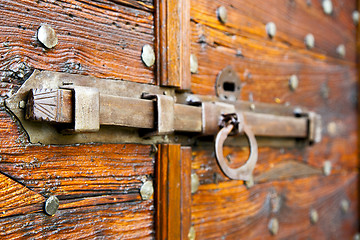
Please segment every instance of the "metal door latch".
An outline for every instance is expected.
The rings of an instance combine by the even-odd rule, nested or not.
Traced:
[[[132,142],[148,144],[155,143],[175,142],[178,136],[184,136],[188,139],[195,136],[216,136],[215,141],[216,157],[221,168],[226,175],[233,179],[241,179],[245,180],[249,178],[256,164],[258,143],[255,138],[268,137],[272,138],[301,139],[305,142],[312,143],[319,142],[321,138],[321,120],[319,115],[311,112],[294,112],[294,108],[286,107],[277,105],[257,103],[256,110],[249,108],[251,103],[240,101],[231,102],[208,96],[200,96],[183,93],[176,93],[174,89],[145,84],[96,78],[87,76],[45,71],[35,71],[25,82],[15,95],[5,101],[5,105],[20,121],[25,130],[28,134],[30,142],[46,144],[67,144],[92,142],[119,143]],[[244,135],[248,138],[250,149],[250,155],[248,161],[241,167],[237,169],[231,169],[224,160],[222,149],[227,135]]]

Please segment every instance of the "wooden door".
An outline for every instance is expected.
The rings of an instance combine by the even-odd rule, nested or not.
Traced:
[[[0,0],[0,76],[1,80],[0,137],[0,235],[2,239],[195,239],[285,239],[353,239],[358,231],[357,88],[357,42],[356,1],[286,0],[277,1],[243,0],[228,1],[212,0],[68,0],[54,1]],[[322,142],[308,147],[283,144],[272,138],[270,146],[261,146],[254,174],[254,183],[228,179],[221,171],[215,160],[212,141],[201,141],[183,146],[179,143],[153,145],[140,142],[128,143],[95,143],[60,145],[46,145],[29,142],[27,133],[4,105],[4,101],[15,93],[34,69],[94,76],[98,78],[121,80],[170,87],[177,91],[210,96],[216,96],[215,82],[219,72],[227,66],[234,68],[242,82],[239,100],[268,103],[284,106],[301,106],[322,115]],[[248,147],[225,146],[224,152],[232,166],[239,166],[249,154]],[[57,34],[58,43],[49,50],[38,40],[37,31],[44,24],[51,26]],[[156,60],[154,65],[146,65],[141,56],[143,47],[148,44],[154,49]],[[43,208],[51,195],[59,198],[59,208],[53,216],[46,214]],[[149,199],[141,195],[141,189],[148,181],[153,182],[155,193]],[[299,85],[289,89],[289,82],[295,75]],[[191,188],[198,178],[200,186]]]

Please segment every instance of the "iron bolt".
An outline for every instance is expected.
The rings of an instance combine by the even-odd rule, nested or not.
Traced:
[[[305,44],[308,49],[312,49],[315,45],[315,39],[313,34],[310,33],[306,35],[305,38]]]
[[[344,58],[346,54],[346,49],[344,44],[340,44],[340,46],[339,44],[336,50],[337,54],[342,58]]]
[[[275,37],[276,31],[276,26],[274,22],[270,22],[266,24],[266,31],[269,37],[271,38]]]
[[[196,55],[192,54],[190,56],[190,69],[191,73],[195,74],[196,73],[198,72],[198,61]]]
[[[322,3],[323,10],[325,14],[330,15],[331,15],[333,11],[333,7],[332,2],[331,0],[323,0]]]
[[[221,6],[217,8],[217,16],[220,22],[224,23],[224,25],[227,21],[227,11],[225,7],[223,6]]]
[[[312,209],[310,212],[310,220],[312,224],[313,224],[317,223],[319,218],[318,213],[315,209]]]
[[[147,67],[150,67],[154,65],[155,61],[155,54],[153,48],[148,44],[147,44],[143,46],[142,51],[142,52],[141,56],[142,60]]]
[[[298,77],[295,75],[291,75],[289,81],[289,86],[292,91],[295,91],[297,89],[298,85]]]
[[[58,39],[55,30],[50,26],[46,24],[44,24],[38,29],[37,34],[37,38],[46,48],[50,49],[54,47],[58,44]]]
[[[143,185],[141,186],[140,193],[143,201],[144,200],[149,200],[153,194],[154,192],[153,185],[152,181],[148,180],[146,181],[145,181]]]
[[[332,163],[329,161],[325,161],[323,167],[323,172],[325,176],[329,176],[331,173],[332,167]]]
[[[353,21],[355,25],[357,25],[359,21],[359,17],[360,17],[359,13],[356,9],[354,12],[353,10],[352,17]]]
[[[51,196],[46,200],[45,205],[45,210],[46,214],[49,214],[47,215],[53,216],[56,212],[58,210],[59,204],[59,199],[55,196]]]
[[[191,192],[192,194],[196,192],[197,192],[198,189],[200,185],[199,178],[197,174],[196,173],[192,173],[191,176]]]
[[[271,218],[268,225],[268,229],[272,235],[276,235],[278,233],[279,229],[279,223],[277,219],[275,218]]]

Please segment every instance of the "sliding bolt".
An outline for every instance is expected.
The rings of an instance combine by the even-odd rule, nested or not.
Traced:
[[[150,67],[154,65],[155,61],[155,54],[153,48],[148,44],[147,44],[143,46],[142,51],[142,52],[141,56],[142,60],[147,67]]]
[[[346,50],[344,44],[340,44],[337,48],[336,51],[338,55],[342,58],[344,58],[346,54]]]
[[[295,91],[297,89],[298,85],[298,77],[295,75],[291,75],[289,81],[289,86],[292,91]]]
[[[199,178],[197,174],[196,173],[192,173],[191,176],[191,192],[192,194],[196,192],[197,192],[198,189],[200,185]]]
[[[312,49],[315,45],[315,39],[313,34],[310,33],[306,35],[305,38],[305,44],[308,49]]]
[[[271,38],[275,37],[276,31],[276,26],[274,22],[271,22],[267,23],[265,28],[266,28],[267,35]]]
[[[58,39],[55,30],[51,27],[49,25],[45,24],[40,27],[37,32],[37,38],[45,47],[49,49],[55,47],[58,43]]]
[[[51,216],[53,216],[56,212],[58,210],[59,204],[59,199],[55,196],[51,196],[46,200],[45,205],[45,209],[44,207],[46,214],[47,214]]]
[[[318,213],[315,209],[312,209],[310,212],[310,222],[313,224],[317,223],[319,218]]]
[[[145,183],[141,186],[140,193],[143,201],[144,200],[148,200],[150,199],[154,192],[153,185],[152,181],[148,181],[150,180],[143,182]]]
[[[329,15],[332,14],[333,10],[333,8],[332,1],[330,0],[323,0],[322,3],[323,10],[325,14]]]
[[[219,6],[221,7],[217,8],[217,16],[220,22],[224,23],[224,25],[227,21],[227,11],[225,7],[223,6]]]
[[[355,10],[354,12],[353,10],[352,17],[353,21],[355,25],[357,25],[359,21],[359,17],[360,17],[359,11]]]
[[[268,225],[268,229],[272,235],[276,235],[278,233],[279,229],[279,223],[277,219],[275,218],[271,218]]]
[[[192,54],[190,56],[190,69],[191,73],[195,74],[196,73],[198,72],[198,61],[196,55]]]

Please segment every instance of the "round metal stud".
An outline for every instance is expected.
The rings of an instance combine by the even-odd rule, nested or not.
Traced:
[[[51,196],[46,200],[45,205],[45,209],[44,207],[46,214],[47,214],[51,216],[53,216],[56,212],[58,210],[59,204],[59,199],[55,196]]]
[[[298,85],[298,77],[295,75],[291,75],[289,79],[289,86],[292,91],[295,91],[297,89]]]
[[[313,224],[317,223],[319,218],[318,212],[314,209],[313,208],[310,212],[310,222]]]
[[[325,14],[330,15],[331,15],[333,11],[333,7],[332,2],[331,0],[323,0],[322,3],[323,10]]]
[[[154,65],[155,61],[155,54],[153,48],[148,44],[147,44],[143,46],[142,51],[142,52],[141,56],[142,60],[147,67],[150,67]]]
[[[360,233],[356,233],[353,238],[353,240],[360,240]]]
[[[337,132],[337,126],[335,122],[332,122],[328,123],[327,127],[327,131],[329,135],[333,137],[336,136]]]
[[[195,74],[196,73],[198,72],[198,61],[196,55],[192,54],[190,56],[190,69],[191,73]]]
[[[346,49],[344,44],[340,44],[337,48],[336,51],[338,55],[342,58],[344,58],[346,54]]]
[[[196,234],[195,229],[192,225],[189,230],[188,237],[189,240],[195,240],[196,238]]]
[[[340,203],[341,210],[344,214],[348,212],[350,207],[350,204],[348,200],[344,199],[342,199]]]
[[[276,235],[278,233],[279,229],[279,223],[277,219],[275,218],[271,218],[268,225],[268,229],[272,235]]]
[[[257,106],[253,103],[251,103],[249,107],[251,109],[249,110],[255,111],[256,107]]]
[[[353,21],[356,26],[359,22],[359,20],[360,16],[359,11],[355,10],[354,12],[353,10],[352,17]]]
[[[325,176],[329,176],[331,173],[332,167],[332,163],[329,161],[325,161],[323,165],[323,172]]]
[[[199,178],[197,174],[196,173],[192,173],[191,176],[191,192],[192,194],[196,192],[197,192],[198,189],[200,185]]]
[[[308,49],[312,49],[315,45],[315,39],[313,34],[310,33],[306,35],[305,38],[305,44]]]
[[[227,21],[227,11],[225,7],[224,6],[220,6],[219,8],[218,6],[216,13],[217,11],[217,16],[220,22],[221,22],[225,24]]]
[[[140,195],[141,193],[142,200],[148,200],[150,199],[154,192],[154,190],[152,181],[148,181],[150,180],[146,181],[145,181],[140,190]]]
[[[252,188],[255,184],[254,181],[253,176],[251,176],[249,180],[245,181],[244,180],[245,185],[247,188],[248,189]]]
[[[274,22],[271,22],[267,23],[265,28],[266,28],[267,35],[271,38],[274,38],[276,34],[276,26]]]
[[[55,47],[58,43],[58,39],[55,30],[50,26],[46,24],[44,24],[38,29],[37,34],[37,38],[45,47],[49,49]]]

